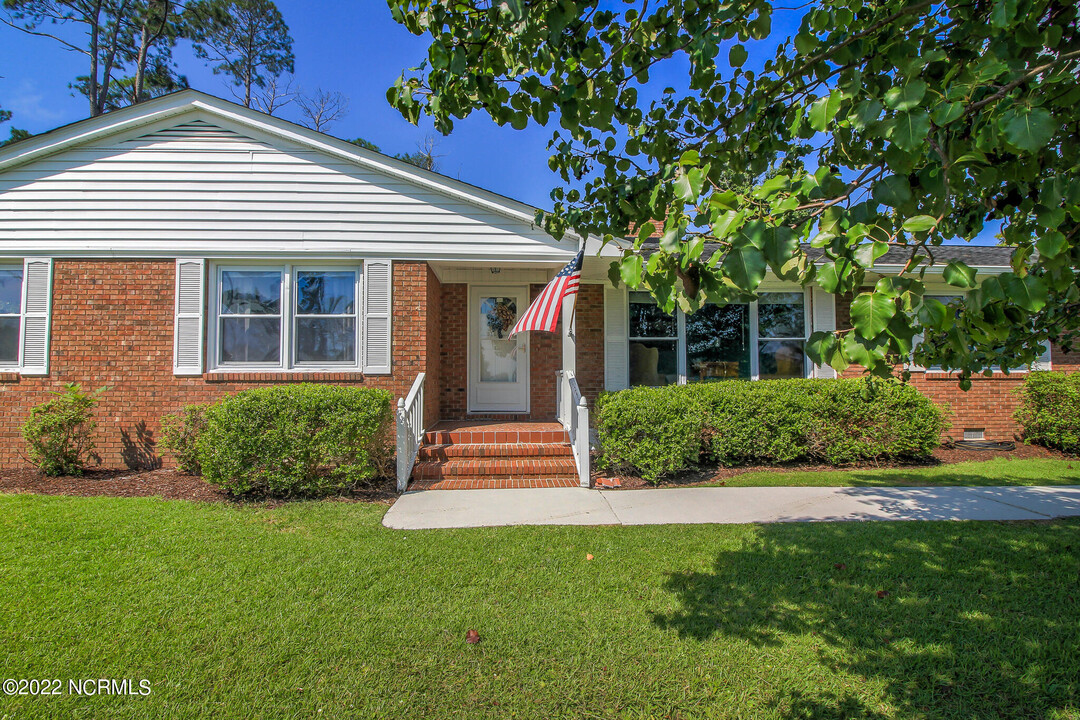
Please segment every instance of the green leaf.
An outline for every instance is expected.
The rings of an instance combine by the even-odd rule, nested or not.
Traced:
[[[659,240],[659,247],[668,253],[673,254],[679,250],[680,236],[680,231],[677,226],[665,231]]]
[[[1043,108],[1035,108],[1010,112],[1003,116],[999,124],[1010,144],[1021,150],[1029,152],[1035,152],[1045,147],[1048,142],[1053,135],[1054,127],[1051,114]]]
[[[820,132],[824,132],[837,113],[841,104],[842,96],[838,90],[834,90],[830,95],[821,98],[811,104],[809,112],[809,119],[811,127],[815,130]]]
[[[926,94],[927,84],[921,80],[916,79],[901,87],[893,87],[885,93],[884,100],[885,105],[891,109],[898,111],[907,111],[916,108]]]
[[[884,359],[884,349],[866,340],[855,333],[848,333],[845,337],[843,347],[846,358],[855,364],[871,369]]]
[[[976,286],[975,275],[976,277],[976,271],[960,261],[952,261],[946,265],[943,271],[943,278],[946,283],[955,287],[970,289]]]
[[[777,276],[784,275],[783,268],[787,261],[793,257],[799,248],[799,240],[791,228],[784,226],[772,228],[766,233],[764,248],[764,254],[768,264]]]
[[[851,305],[851,318],[854,328],[865,338],[873,338],[883,332],[890,321],[896,314],[896,305],[895,300],[875,291],[871,293],[865,292],[859,294],[853,301]]]
[[[741,44],[737,44],[730,49],[729,54],[729,64],[733,67],[741,67],[746,61],[748,57],[748,52]]]
[[[942,128],[960,118],[964,113],[964,107],[963,103],[957,102],[942,103],[937,106],[932,114],[932,118],[935,124]]]
[[[910,152],[919,148],[925,141],[930,129],[930,119],[925,110],[918,110],[908,113],[901,113],[897,116],[891,137],[892,142],[903,150]]]
[[[856,248],[854,255],[855,259],[861,267],[868,268],[872,268],[877,259],[885,254],[888,250],[888,244],[881,241],[874,241],[869,243],[863,243]]]
[[[693,149],[691,149],[684,152],[681,156],[679,162],[680,166],[696,166],[700,164],[700,155],[698,151]]]
[[[830,365],[833,354],[837,351],[839,344],[837,337],[834,332],[816,331],[808,339],[806,345],[806,352],[812,362],[818,365]]]
[[[1039,312],[1046,304],[1049,297],[1049,291],[1044,281],[1037,276],[1027,275],[1021,278],[1011,273],[1007,273],[999,277],[1006,294],[1011,301],[1028,312]]]
[[[718,221],[713,224],[712,229],[714,237],[721,240],[730,236],[742,226],[744,217],[742,212],[732,210],[728,210]]]
[[[624,257],[620,265],[621,278],[626,285],[632,288],[636,288],[641,284],[643,269],[643,263],[641,255],[631,255]]]
[[[920,215],[909,218],[905,220],[902,226],[904,231],[909,232],[918,232],[930,230],[937,224],[937,219],[932,216],[926,215]]]
[[[1042,257],[1049,259],[1057,257],[1068,248],[1068,244],[1064,235],[1060,232],[1055,230],[1046,233],[1039,238],[1036,242],[1036,247]]]
[[[910,183],[906,177],[897,175],[891,175],[874,184],[872,194],[874,201],[890,207],[896,208],[909,202],[912,198]]]
[[[729,251],[722,264],[721,269],[737,288],[748,293],[754,292],[764,277],[766,270],[766,263],[763,251],[749,244],[744,244]]]
[[[926,327],[937,330],[947,330],[951,325],[951,314],[947,306],[939,300],[932,298],[924,298],[922,304],[919,308],[917,315],[920,322]]]

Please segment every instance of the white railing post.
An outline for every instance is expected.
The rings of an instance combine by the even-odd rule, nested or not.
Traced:
[[[423,435],[424,428],[423,417],[425,373],[419,373],[407,397],[399,399],[396,412],[397,436],[396,440],[397,488],[399,492],[404,492],[407,488]]]
[[[579,478],[580,487],[589,488],[591,484],[590,464],[589,429],[589,417],[587,403],[585,397],[580,397],[576,410],[576,436],[574,440],[576,444],[576,453],[578,462]]]
[[[404,398],[399,398],[396,411],[396,425],[397,433],[396,444],[397,488],[398,492],[403,492],[408,482],[408,475],[411,471],[410,462],[408,458],[409,445],[408,438],[410,431]]]

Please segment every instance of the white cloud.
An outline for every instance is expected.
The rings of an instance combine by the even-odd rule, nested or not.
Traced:
[[[46,95],[32,81],[23,80],[18,85],[13,93],[5,93],[4,104],[5,109],[11,110],[17,119],[25,124],[37,124],[54,125],[65,116],[63,110],[49,106],[45,103]]]

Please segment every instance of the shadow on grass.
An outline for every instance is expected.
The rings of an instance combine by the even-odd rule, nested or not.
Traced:
[[[1074,716],[1080,706],[1080,686],[1076,650],[1080,645],[1080,521],[1049,523],[1002,524],[968,523],[888,523],[764,526],[738,550],[720,555],[711,571],[670,574],[664,586],[677,600],[678,610],[653,616],[659,628],[702,641],[737,639],[781,651],[788,643],[812,644],[821,665],[813,672],[845,672],[883,689],[881,700],[901,716],[1018,717]],[[853,694],[838,696],[822,693],[793,692],[774,699],[784,718],[881,717],[879,704]]]
[[[949,486],[999,486],[1018,483],[1002,477],[1001,471],[995,468],[995,471],[982,474],[975,472],[942,472],[927,476],[921,476],[900,470],[878,471],[874,473],[865,473],[855,470],[848,472],[849,485],[857,487],[881,487],[896,486],[900,487]],[[1046,478],[1031,484],[1050,485],[1080,485],[1080,470],[1058,474],[1051,478]]]

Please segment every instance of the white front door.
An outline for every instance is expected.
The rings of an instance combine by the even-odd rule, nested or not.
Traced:
[[[526,311],[529,302],[528,287],[474,286],[470,288],[469,307],[469,410],[487,412],[528,412],[529,388],[528,333],[522,333],[511,338],[507,337],[518,317]]]

